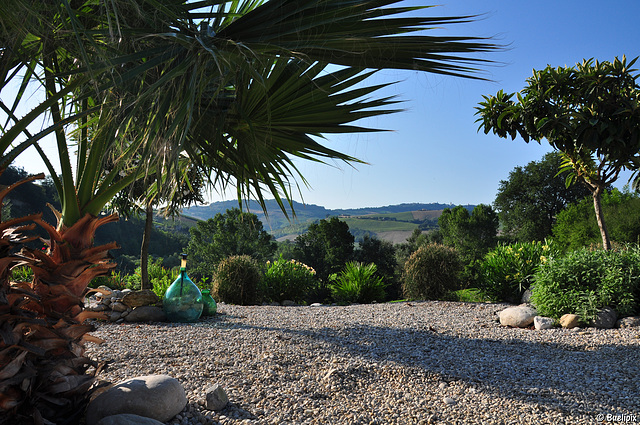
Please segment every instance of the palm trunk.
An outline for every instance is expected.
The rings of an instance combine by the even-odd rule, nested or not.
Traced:
[[[141,289],[152,289],[149,281],[148,270],[149,249],[153,220],[153,210],[150,204],[146,206],[146,212],[145,225],[141,248]]]
[[[599,187],[592,191],[592,195],[594,203],[594,207],[597,221],[600,231],[602,239],[603,245],[604,250],[611,250],[611,243],[609,235],[604,218],[604,215],[602,207],[601,198],[602,189],[603,188]]]

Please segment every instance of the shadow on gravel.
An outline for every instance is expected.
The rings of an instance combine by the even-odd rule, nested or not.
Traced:
[[[637,369],[640,362],[640,346],[605,345],[593,350],[561,344],[532,342],[515,339],[481,339],[454,337],[429,329],[403,329],[362,325],[336,329],[328,328],[300,330],[283,327],[259,327],[240,323],[234,327],[276,332],[276,337],[284,343],[294,343],[296,338],[306,338],[327,345],[327,349],[337,354],[380,364],[391,362],[407,367],[416,368],[443,381],[463,381],[481,391],[501,397],[535,404],[544,410],[562,413],[582,414],[594,419],[597,413],[638,414],[640,405],[640,374]],[[225,322],[223,315],[216,322]]]

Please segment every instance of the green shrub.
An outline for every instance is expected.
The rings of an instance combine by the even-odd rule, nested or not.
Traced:
[[[315,270],[312,268],[296,260],[285,260],[281,255],[279,259],[273,262],[267,262],[267,269],[259,286],[259,298],[265,301],[272,301],[281,302],[284,300],[301,301],[314,284],[315,278]]]
[[[534,275],[540,264],[558,255],[558,250],[551,242],[535,242],[517,243],[510,245],[502,245],[489,252],[484,258],[481,267],[479,286],[488,296],[497,301],[519,302],[524,291],[528,289],[533,281]]]
[[[101,286],[106,286],[112,289],[125,289],[125,281],[126,277],[122,277],[122,274],[118,271],[119,272],[112,271],[109,275],[96,277],[87,285],[91,288],[97,288]]]
[[[453,248],[438,244],[428,244],[422,246],[411,255],[405,264],[404,269],[403,293],[405,297],[416,299],[439,299],[449,292],[459,288],[459,277],[462,270],[462,265],[457,251]]]
[[[445,301],[466,302],[477,303],[492,302],[493,298],[486,294],[482,289],[476,288],[469,288],[448,292],[443,298]]]
[[[17,282],[31,282],[33,278],[33,271],[30,267],[26,266],[19,266],[21,267],[16,267],[11,270],[11,280]]]
[[[213,278],[213,295],[214,299],[233,304],[248,305],[255,304],[257,299],[257,288],[261,278],[260,268],[257,262],[248,255],[242,255],[238,256],[232,256],[220,261],[215,271]]]
[[[536,275],[531,301],[536,307],[539,314],[557,319],[567,313],[578,314],[583,321],[587,322],[593,319],[599,309],[607,306],[613,308],[619,315],[629,315],[638,312],[640,297],[640,250],[636,248],[628,250],[616,251],[590,250],[584,249],[572,252],[564,257],[553,259],[541,265]]]
[[[385,290],[386,285],[382,277],[376,275],[377,267],[374,263],[364,264],[356,262],[348,262],[340,273],[332,275],[330,279],[333,282],[330,284],[331,292],[335,300],[340,302],[357,303],[370,303],[374,301],[383,301],[386,295]]]

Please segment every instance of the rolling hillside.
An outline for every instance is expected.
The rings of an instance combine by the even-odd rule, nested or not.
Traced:
[[[413,203],[376,207],[371,207],[355,209],[339,209],[333,210],[311,204],[294,203],[295,218],[290,209],[287,209],[288,218],[282,211],[274,200],[267,200],[267,206],[268,216],[264,213],[258,203],[254,201],[242,206],[244,210],[256,214],[263,223],[265,228],[279,240],[291,240],[305,231],[309,224],[332,216],[337,216],[348,224],[352,233],[358,238],[368,234],[396,243],[404,242],[417,227],[426,230],[437,228],[437,220],[444,208],[450,208],[454,205],[434,203],[427,204]],[[224,213],[227,209],[239,207],[237,201],[212,202],[210,205],[185,208],[183,215],[203,220],[214,217],[218,213]],[[472,205],[465,205],[466,208],[473,209]]]

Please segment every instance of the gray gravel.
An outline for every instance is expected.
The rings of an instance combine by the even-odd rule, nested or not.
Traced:
[[[549,424],[634,423],[633,414],[640,424],[640,328],[602,330],[590,329],[554,329],[541,331],[500,327],[495,316],[506,305],[441,302],[405,302],[369,305],[301,307],[219,305],[219,314],[195,324],[100,324],[93,334],[106,340],[101,346],[89,345],[90,357],[113,362],[101,378],[114,382],[146,374],[168,374],[182,381],[189,399],[188,407],[170,424]],[[226,389],[231,404],[220,412],[207,411],[200,405],[207,387],[218,382]],[[625,422],[608,415],[628,415]]]

